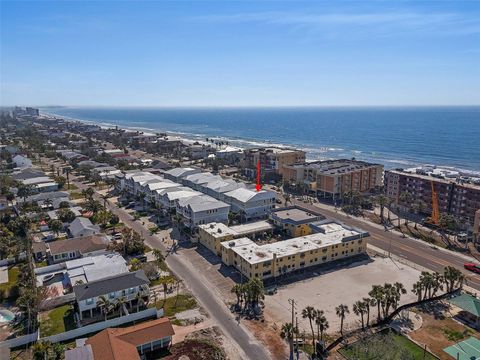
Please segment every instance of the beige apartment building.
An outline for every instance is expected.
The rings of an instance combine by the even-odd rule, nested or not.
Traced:
[[[256,176],[256,170],[258,161],[260,161],[261,166],[262,176],[265,180],[276,178],[281,179],[284,175],[285,171],[285,166],[305,162],[306,156],[306,152],[302,150],[292,149],[275,148],[262,148],[248,149],[244,150],[242,165],[245,169],[245,173],[252,178]]]
[[[337,160],[330,160],[290,165],[286,165],[284,173],[286,180],[299,186],[303,186],[307,190],[323,197],[340,198],[344,194],[351,191],[353,192],[366,193],[383,186],[383,165],[354,160],[343,159]]]
[[[228,226],[222,223],[218,223],[214,222],[206,224],[199,225],[198,230],[198,236],[195,238],[191,238],[194,240],[198,239],[198,242],[206,247],[216,255],[221,257],[221,242],[228,241],[236,238],[240,238],[250,236],[254,237],[259,234],[263,234],[268,232],[272,233],[274,226],[267,221],[258,221],[232,226]]]
[[[246,237],[221,242],[221,254],[222,260],[226,265],[233,266],[248,278],[259,278],[263,280],[273,278],[309,267],[347,258],[366,253],[368,233],[361,230],[345,226],[339,223],[323,221],[313,225],[317,233],[264,245],[259,245]]]

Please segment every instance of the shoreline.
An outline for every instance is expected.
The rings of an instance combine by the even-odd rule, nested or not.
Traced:
[[[398,159],[373,159],[360,150],[351,150],[338,147],[311,147],[299,144],[285,144],[266,140],[241,138],[242,137],[230,137],[213,135],[190,133],[180,131],[162,130],[149,127],[131,126],[104,121],[73,118],[72,117],[45,111],[41,108],[40,115],[53,119],[62,119],[66,121],[83,123],[98,126],[104,129],[112,129],[117,128],[125,131],[134,132],[139,131],[146,135],[155,135],[161,133],[167,134],[167,136],[176,138],[188,144],[196,142],[206,145],[211,145],[211,143],[205,141],[206,138],[224,142],[228,142],[228,146],[234,147],[241,150],[258,147],[271,147],[287,149],[290,148],[303,149],[306,153],[306,157],[308,162],[345,158],[349,158],[346,156],[333,156],[323,156],[320,154],[325,154],[333,152],[349,151],[357,160],[382,164],[386,169],[405,168],[403,169],[424,166],[431,166],[456,171],[463,175],[467,176],[480,177],[480,169],[476,170],[467,169],[451,165],[416,162],[410,160]]]

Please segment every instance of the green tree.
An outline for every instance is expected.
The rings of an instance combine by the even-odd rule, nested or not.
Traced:
[[[294,344],[293,345],[294,340],[294,336],[298,333],[298,329],[291,323],[284,323],[282,326],[280,335],[282,338],[287,340],[289,344],[290,354],[290,360],[293,360]]]
[[[341,304],[335,308],[336,314],[340,319],[341,323],[340,330],[341,335],[343,336],[343,327],[345,316],[350,313],[348,306],[343,304]]]
[[[54,219],[49,221],[48,225],[51,231],[53,231],[56,235],[58,238],[59,233],[63,228],[63,222],[57,219]]]
[[[312,306],[308,306],[302,310],[302,316],[304,319],[308,319],[312,334],[312,346],[314,346],[315,342],[315,335],[313,326],[313,322],[315,318],[315,310]]]

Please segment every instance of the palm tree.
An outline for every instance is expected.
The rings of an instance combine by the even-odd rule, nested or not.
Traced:
[[[89,187],[86,189],[82,190],[82,195],[84,196],[85,200],[91,199],[92,198],[95,191],[93,188]]]
[[[23,198],[23,202],[25,202],[27,197],[31,196],[33,193],[34,185],[28,184],[29,185],[20,184],[17,189],[18,189],[17,196]]]
[[[366,305],[363,301],[359,300],[353,304],[353,311],[355,314],[356,315],[361,317],[362,329],[365,329],[364,316],[367,310],[366,309]]]
[[[420,281],[416,281],[418,282],[414,283],[411,291],[416,295],[417,295],[417,300],[419,303],[422,299],[423,289],[423,283]]]
[[[108,200],[110,197],[111,196],[107,193],[101,196],[101,197],[103,201],[103,206],[105,212],[106,210],[106,204]]]
[[[117,307],[119,310],[119,316],[121,317],[123,314],[123,308],[126,303],[126,298],[123,296],[116,300],[115,307]]]
[[[43,202],[44,207],[49,208],[53,205],[53,201],[50,198],[46,198]]]
[[[142,295],[138,292],[135,297],[136,303],[136,308],[137,312],[139,312],[139,308],[145,304],[145,300],[144,302]]]
[[[383,225],[384,221],[384,209],[386,205],[387,205],[389,200],[387,196],[383,194],[379,194],[375,199],[375,202],[379,205],[380,209],[380,216],[381,222]]]
[[[100,211],[102,207],[100,203],[92,198],[89,198],[84,206],[84,208],[86,211],[90,211],[94,214],[95,214]]]
[[[70,189],[70,178],[69,180],[70,171],[71,171],[69,167],[66,167],[64,170],[66,175],[67,183],[67,189]]]
[[[101,310],[104,314],[105,318],[105,322],[107,320],[107,316],[108,310],[111,305],[110,301],[104,296],[100,296],[98,300],[97,305]]]
[[[280,335],[283,339],[287,339],[289,343],[290,353],[290,357],[288,359],[293,360],[294,345],[293,342],[295,334],[297,334],[297,328],[291,323],[284,323],[282,326]]]
[[[336,312],[336,315],[340,318],[341,322],[340,332],[343,337],[343,327],[345,316],[350,313],[348,306],[343,304],[341,304],[335,308]]]
[[[324,331],[328,329],[329,328],[329,324],[324,314],[324,310],[316,310],[315,313],[315,322],[317,326],[317,338],[319,342],[323,340],[324,336]]]
[[[451,266],[449,266],[444,269],[444,276],[443,274],[444,281],[446,285],[446,291],[449,292],[453,291],[456,287],[457,287],[461,288],[465,279],[465,278],[461,271]]]
[[[242,299],[243,290],[241,284],[236,284],[232,287],[231,292],[232,293],[233,293],[236,295],[237,299],[236,307],[238,308]]]
[[[377,321],[378,323],[381,319],[380,307],[383,300],[384,294],[382,286],[378,285],[373,285],[371,291],[367,294],[375,301],[377,308]]]
[[[153,254],[159,266],[163,263],[165,259],[160,249],[154,249],[153,252]]]
[[[314,346],[315,342],[315,335],[313,325],[313,321],[315,318],[315,310],[312,306],[308,306],[302,310],[302,316],[305,320],[306,319],[308,318],[312,334],[312,346]]]
[[[411,211],[412,207],[412,203],[413,199],[412,195],[407,191],[405,191],[401,193],[399,197],[400,200],[405,206],[408,210],[409,211]],[[409,227],[408,226],[408,215],[404,217],[405,222],[405,226]],[[400,229],[400,216],[398,216],[398,226]]]
[[[376,306],[376,301],[373,299],[367,297],[362,299],[365,305],[367,318],[366,320],[366,324],[367,328],[369,326],[370,314],[370,308],[374,306]]]
[[[51,220],[48,225],[49,225],[50,230],[52,230],[56,235],[58,238],[59,233],[63,228],[63,222],[57,219],[53,219],[55,220]]]

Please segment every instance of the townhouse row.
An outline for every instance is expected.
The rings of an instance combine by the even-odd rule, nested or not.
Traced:
[[[116,176],[116,187],[119,192],[130,194],[161,209],[166,213],[175,213],[181,216],[185,225],[194,230],[198,225],[213,222],[219,222],[226,223],[230,212],[238,215],[243,221],[264,218],[275,208],[276,196],[273,192],[264,190],[258,191],[248,188],[245,184],[229,179],[224,179],[220,176],[192,168],[176,168],[165,172],[161,175],[140,171],[130,172]]]

